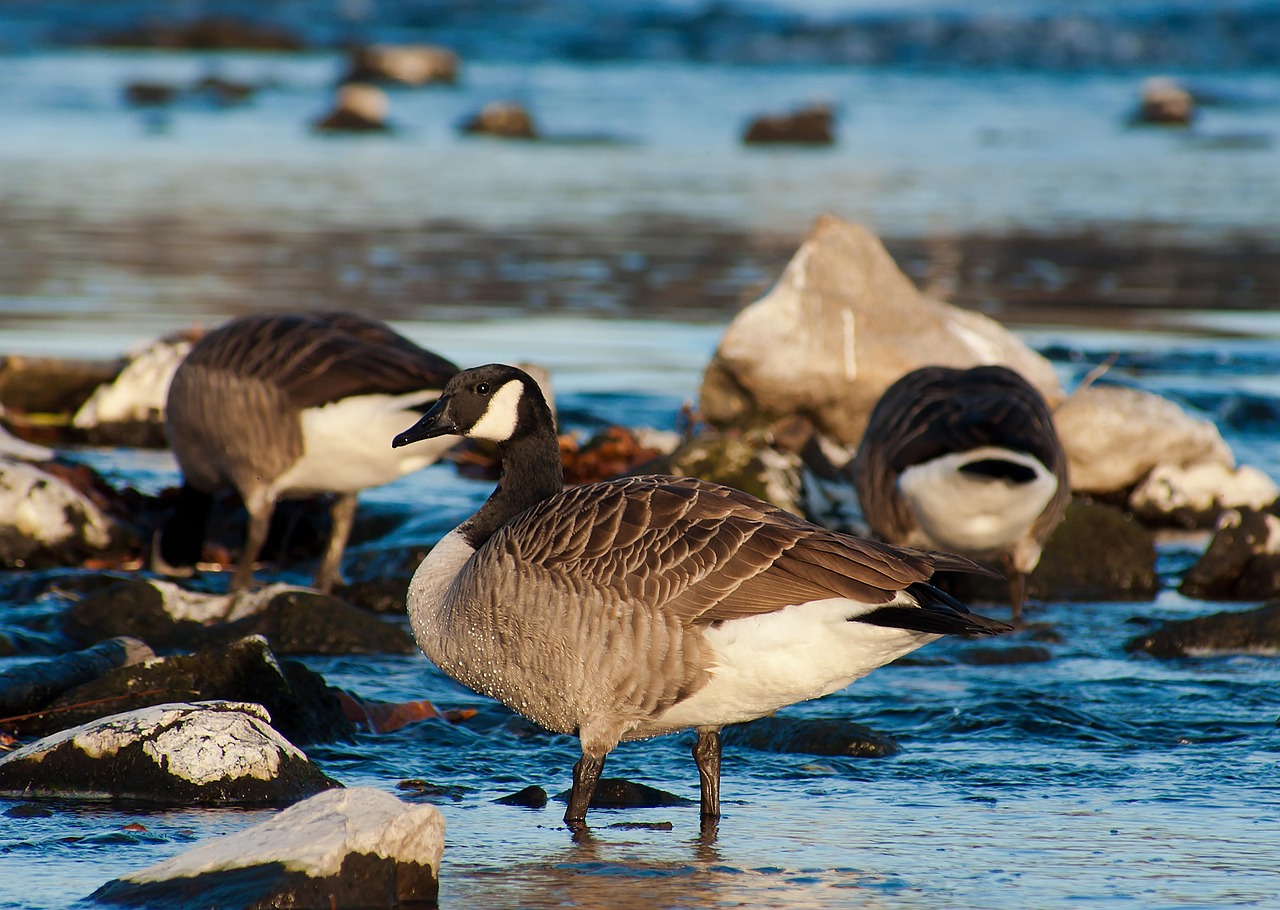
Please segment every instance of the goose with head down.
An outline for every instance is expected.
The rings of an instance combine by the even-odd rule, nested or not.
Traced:
[[[415,636],[424,653],[445,673],[553,731],[578,736],[582,745],[564,820],[581,829],[607,754],[620,742],[693,728],[704,823],[720,816],[720,728],[761,717],[789,704],[826,695],[944,634],[994,634],[1009,627],[973,613],[927,582],[937,569],[980,570],[970,560],[865,541],[821,528],[738,490],[693,478],[652,475],[626,477],[565,489],[553,417],[537,384],[517,368],[494,364],[467,370],[452,378],[432,410],[392,442],[395,447],[450,434],[498,443],[502,472],[496,490],[476,513],[443,538],[420,565],[409,587],[408,611]]]
[[[230,585],[232,591],[251,585],[254,563],[267,536],[270,520],[279,499],[333,493],[331,536],[315,576],[315,587],[327,591],[340,577],[340,560],[354,520],[358,490],[383,484],[433,462],[450,446],[442,440],[409,452],[390,452],[385,437],[424,412],[458,368],[445,359],[424,349],[380,322],[348,312],[254,314],[230,320],[199,340],[175,372],[167,396],[166,431],[184,478],[177,508],[160,533],[155,555],[157,565],[167,570],[193,565],[200,555],[213,495],[226,488],[237,491],[249,514],[248,535]]]
[[[1062,519],[1070,497],[1066,455],[1055,429],[1051,412],[1042,395],[1019,374],[1004,366],[983,366],[965,370],[932,365],[908,373],[889,387],[873,409],[852,465],[855,485],[866,521],[877,536],[894,544],[943,550],[982,560],[1003,560],[1015,620],[1021,617],[1028,574],[1037,566],[1046,539]]]

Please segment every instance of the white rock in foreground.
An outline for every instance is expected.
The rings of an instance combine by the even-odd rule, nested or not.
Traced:
[[[196,703],[172,703],[144,708],[104,718],[46,737],[0,759],[0,792],[51,797],[96,798],[125,798],[172,804],[285,804],[337,785],[321,773],[302,752],[271,727],[268,712],[258,704],[216,701]]]
[[[1074,393],[1054,412],[1054,422],[1067,454],[1072,488],[1077,491],[1103,493],[1129,489],[1149,475],[1159,464],[1186,468],[1194,465],[1217,464],[1229,469],[1234,467],[1234,455],[1213,423],[1190,415],[1176,403],[1149,392],[1124,387],[1093,385]]]
[[[290,807],[270,819],[238,833],[203,842],[185,853],[107,884],[92,896],[99,901],[147,905],[181,904],[185,895],[199,893],[205,906],[245,906],[334,907],[379,907],[411,902],[434,902],[438,891],[438,874],[444,846],[445,823],[435,806],[408,804],[381,790],[365,787],[323,793]],[[227,889],[227,899],[219,899],[220,889]]]
[[[739,313],[726,330],[703,379],[700,408],[713,423],[725,423],[759,412],[773,417],[799,413],[812,417],[821,431],[848,447],[860,440],[871,410],[888,386],[909,371],[932,363],[964,368],[984,364],[1003,364],[1024,375],[1054,406],[1064,395],[1052,365],[993,319],[924,296],[898,267],[880,241],[863,227],[827,215],[821,216],[771,292]]]

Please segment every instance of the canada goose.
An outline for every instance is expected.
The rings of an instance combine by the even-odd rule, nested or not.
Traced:
[[[228,487],[237,490],[250,516],[247,539],[230,585],[232,591],[251,585],[254,562],[264,541],[277,499],[333,492],[331,537],[315,577],[315,587],[327,592],[339,577],[340,561],[354,518],[357,490],[388,482],[435,461],[449,446],[441,443],[399,454],[386,449],[386,437],[423,412],[457,368],[447,360],[414,344],[382,323],[347,313],[276,314],[243,316],[227,322],[198,341],[173,375],[166,403],[166,430],[184,479],[178,510],[160,534],[158,557],[171,566],[186,566],[198,561],[213,494]]]
[[[393,439],[393,447],[452,434],[498,443],[502,472],[496,490],[475,514],[443,538],[421,563],[410,585],[407,609],[419,647],[442,671],[553,731],[579,736],[583,755],[575,765],[565,821],[580,830],[607,755],[619,742],[694,728],[703,820],[719,818],[720,728],[760,717],[789,704],[834,692],[872,670],[947,633],[992,634],[1010,627],[975,614],[926,582],[936,569],[981,570],[965,558],[897,548],[829,531],[734,489],[692,478],[633,476],[564,489],[560,454],[551,413],[537,384],[514,366],[488,365],[457,374],[422,420]]]
[[[873,409],[853,463],[854,482],[866,521],[877,536],[894,544],[944,550],[978,559],[1001,559],[1006,569],[1014,618],[1020,619],[1027,576],[1038,564],[1044,542],[1062,518],[1069,499],[1066,457],[1047,405],[1040,393],[1016,372],[1003,366],[982,366],[966,370],[931,365],[908,373],[889,387]]]

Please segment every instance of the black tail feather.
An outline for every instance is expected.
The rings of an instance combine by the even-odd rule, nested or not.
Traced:
[[[918,602],[916,607],[893,604],[887,604],[850,620],[869,624],[934,634],[958,634],[981,635],[998,634],[1011,630],[1013,626],[971,612],[964,604],[945,592],[927,583],[917,581],[905,589]]]

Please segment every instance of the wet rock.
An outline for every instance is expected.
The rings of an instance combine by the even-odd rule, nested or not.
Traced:
[[[1241,654],[1272,656],[1280,655],[1280,602],[1273,602],[1254,609],[1236,612],[1222,612],[1191,619],[1167,622],[1156,631],[1132,639],[1125,646],[1128,652],[1145,652],[1159,658],[1200,657]]]
[[[1150,392],[1122,387],[1096,384],[1075,392],[1055,410],[1054,423],[1066,450],[1073,491],[1102,494],[1129,490],[1161,465],[1184,467],[1208,463],[1234,467],[1234,457],[1213,422],[1192,416],[1174,402]]]
[[[111,382],[123,366],[122,360],[87,360],[9,355],[0,357],[0,405],[10,418],[15,420],[29,415],[42,415],[44,423],[56,422],[57,418],[69,418],[99,385]]]
[[[7,429],[0,425],[0,458],[10,458],[33,462],[40,462],[49,460],[55,457],[55,453],[53,449],[21,439],[11,434]],[[0,407],[0,417],[4,410]]]
[[[1069,503],[1064,518],[1045,544],[1040,562],[1026,580],[1029,599],[1042,602],[1117,601],[1150,600],[1159,591],[1159,581],[1155,568],[1156,554],[1153,534],[1130,514],[1113,505],[1076,497]],[[943,586],[965,602],[982,603],[1007,603],[1007,585],[1002,579],[960,574],[938,575]]]
[[[590,802],[590,808],[609,809],[655,808],[668,806],[689,805],[696,801],[645,785],[618,778],[601,778]],[[557,801],[567,803],[569,794],[568,789],[555,796]]]
[[[210,595],[186,590],[168,581],[135,579],[118,583],[73,605],[63,616],[63,631],[72,641],[89,642],[120,634],[145,636],[155,648],[195,650],[229,642],[250,635],[263,635],[278,654],[417,653],[410,632],[330,596],[306,589],[277,584],[227,595]]]
[[[154,706],[104,718],[39,740],[0,759],[0,793],[34,797],[130,799],[169,805],[284,805],[340,785],[323,775],[306,756],[271,727],[269,713],[257,704],[207,701],[199,704],[178,703]]]
[[[444,847],[445,825],[435,806],[408,804],[383,791],[362,787],[321,793],[286,809],[271,819],[237,833],[210,839],[168,860],[110,882],[91,895],[94,902],[132,906],[183,908],[229,907],[250,908],[282,907],[301,908],[413,907],[435,906],[438,894],[438,873]]]
[[[531,140],[537,138],[538,134],[531,115],[523,106],[515,102],[498,101],[487,104],[477,113],[465,121],[460,128],[463,133],[488,135],[500,138]]]
[[[454,84],[458,79],[460,63],[457,53],[448,48],[432,45],[408,45],[376,44],[353,48],[348,55],[348,72],[341,78],[344,82],[387,83],[418,88],[430,84]]]
[[[285,29],[272,25],[253,23],[230,17],[208,16],[185,22],[148,22],[142,25],[105,34],[97,43],[110,47],[138,47],[174,50],[265,50],[290,51],[303,49],[302,42]]]
[[[55,472],[53,465],[36,465],[0,455],[0,565],[15,567],[78,564],[91,555],[104,553],[122,540],[124,532],[92,497]]]
[[[391,130],[387,120],[390,104],[387,94],[376,86],[359,83],[349,83],[338,87],[332,110],[313,123],[313,129],[322,132],[385,132]]]
[[[462,801],[469,788],[453,785],[437,785],[421,779],[405,779],[396,784],[398,790],[411,796],[429,800],[437,800],[444,799],[454,802]]]
[[[802,461],[796,453],[778,449],[770,444],[770,433],[766,427],[745,432],[705,432],[687,441],[669,455],[660,457],[646,464],[645,471],[702,478],[732,486],[796,514],[803,514],[802,487]]]
[[[1002,666],[1049,662],[1053,656],[1049,649],[1039,645],[1024,644],[1005,646],[978,646],[966,648],[959,653],[958,658],[960,663],[973,666]]]
[[[579,484],[609,479],[630,472],[638,466],[646,464],[662,455],[673,451],[674,447],[665,449],[645,442],[653,439],[643,441],[640,432],[619,426],[610,426],[601,430],[580,445],[574,436],[560,436],[560,448],[566,484]]]
[[[1141,87],[1139,106],[1131,117],[1131,122],[1138,125],[1177,126],[1189,126],[1196,116],[1196,104],[1191,92],[1174,80],[1166,77],[1153,77],[1144,81]]]
[[[747,126],[742,138],[743,144],[778,144],[831,145],[835,142],[834,125],[835,113],[832,107],[826,104],[812,104],[790,113],[764,115],[754,118]]]
[[[862,437],[870,411],[888,386],[909,371],[931,363],[960,367],[996,362],[1011,367],[1038,388],[1052,407],[1063,398],[1062,388],[1050,363],[993,320],[924,296],[898,267],[880,241],[863,227],[824,214],[770,292],[740,312],[726,330],[703,377],[700,406],[703,417],[717,425],[748,422],[761,413],[769,418],[798,413],[809,417],[821,432],[849,448]]]
[[[136,107],[159,106],[167,105],[173,102],[178,94],[178,90],[173,84],[139,81],[126,83],[124,91],[124,99],[127,104]]]
[[[128,355],[126,364],[113,380],[98,387],[73,415],[72,425],[85,433],[85,437],[91,444],[161,448],[166,447],[164,414],[168,390],[174,372],[191,348],[192,338],[184,335],[158,339]]]
[[[273,725],[291,742],[300,745],[352,738],[356,729],[345,713],[340,692],[327,686],[322,677],[299,662],[278,659],[261,636],[249,636],[224,646],[212,647],[187,655],[174,655],[114,669],[43,702],[29,716],[10,722],[0,722],[0,727],[20,737],[42,736],[109,715],[172,702],[238,701],[262,704],[274,719]]]
[[[1183,576],[1179,586],[1179,592],[1188,597],[1217,600],[1256,599],[1280,595],[1280,519],[1274,512],[1246,509],[1225,511],[1219,518],[1215,532],[1206,549],[1199,559]]]
[[[515,793],[495,799],[493,802],[503,805],[537,809],[545,807],[548,801],[548,795],[542,787],[535,785],[531,785],[520,790]]]
[[[793,718],[782,716],[771,716],[727,727],[722,732],[722,741],[725,746],[745,747],[768,752],[829,756],[846,756],[868,758],[886,757],[897,753],[900,747],[892,738],[859,724],[836,718]]]
[[[1247,465],[1234,468],[1214,462],[1185,467],[1162,465],[1156,466],[1129,496],[1129,507],[1138,517],[1151,524],[1197,528],[1212,527],[1224,510],[1235,508],[1263,509],[1275,503],[1280,490],[1274,481],[1260,470]]]
[[[194,95],[218,107],[229,107],[243,103],[251,99],[257,92],[259,87],[251,84],[227,79],[217,75],[211,74],[202,77],[194,83],[191,90]]]
[[[0,728],[14,734],[15,730],[3,721],[5,717],[29,713],[50,702],[61,694],[98,678],[115,668],[134,665],[155,657],[154,653],[148,645],[136,638],[116,637],[86,649],[0,671]],[[73,725],[81,721],[72,721],[61,726]]]

